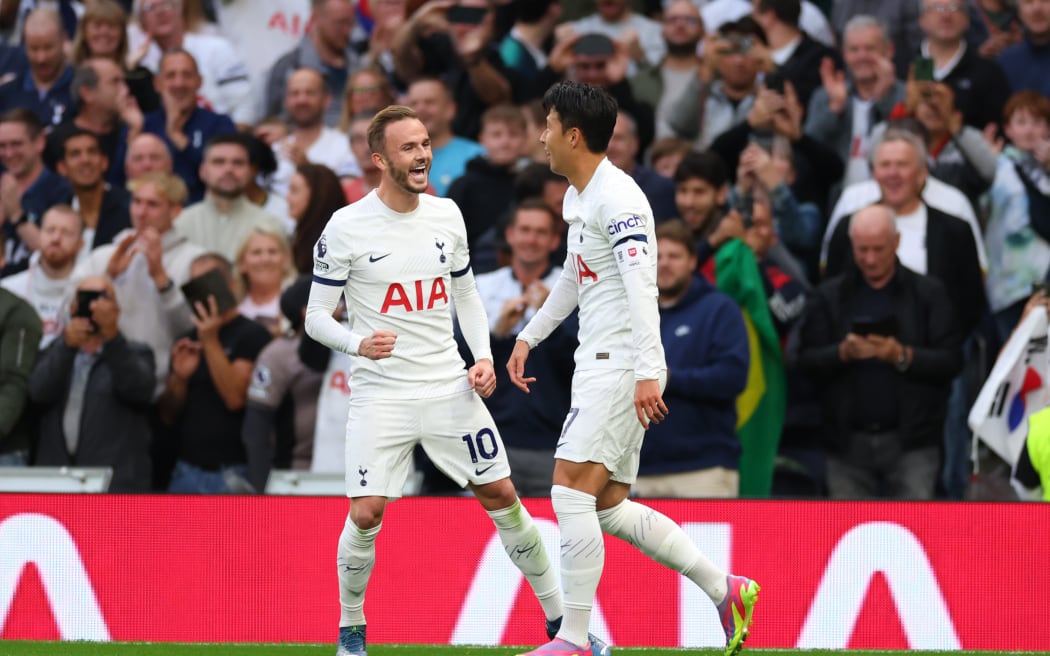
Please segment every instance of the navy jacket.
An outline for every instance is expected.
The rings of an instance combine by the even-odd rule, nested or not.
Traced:
[[[65,116],[72,113],[72,102],[70,87],[73,75],[73,68],[68,65],[59,78],[41,98],[27,66],[21,74],[0,86],[0,115],[11,109],[25,107],[37,114],[44,126],[56,125],[62,122]]]
[[[745,388],[749,366],[749,345],[743,315],[737,303],[699,276],[695,276],[690,289],[676,305],[661,309],[661,336],[669,371],[668,383],[663,395],[669,411],[665,420],[649,427],[642,446],[639,475],[649,475],[693,471],[717,466],[737,470],[741,447],[736,432],[736,399]]]
[[[168,137],[166,131],[166,117],[163,109],[145,115],[142,130],[156,135],[165,141],[173,160],[173,172],[187,184],[189,195],[187,205],[200,201],[204,195],[204,186],[199,177],[199,167],[203,160],[204,149],[209,139],[216,134],[236,133],[236,126],[228,116],[198,107],[193,112],[183,129],[184,133],[190,141],[184,150],[178,150]],[[119,151],[119,161],[124,161],[126,146]]]

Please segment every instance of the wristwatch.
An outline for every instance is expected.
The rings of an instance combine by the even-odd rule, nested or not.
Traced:
[[[903,373],[907,370],[909,365],[909,361],[907,351],[907,347],[902,345],[899,356],[896,361],[895,366],[898,371]]]

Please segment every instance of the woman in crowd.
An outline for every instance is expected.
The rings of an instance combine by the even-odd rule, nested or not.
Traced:
[[[243,291],[243,299],[238,308],[241,314],[267,327],[276,337],[287,327],[281,320],[280,301],[281,291],[292,275],[291,254],[287,241],[282,234],[256,229],[245,239],[237,253],[236,265]]]
[[[345,196],[339,180],[333,171],[324,165],[310,163],[306,163],[297,167],[296,171],[290,179],[288,192],[286,197],[289,215],[296,224],[292,239],[292,258],[295,270],[301,274],[310,274],[313,270],[313,253],[315,244],[332,214],[346,204]]]
[[[144,48],[129,54],[127,27],[128,16],[117,0],[95,0],[88,3],[79,22],[72,48],[72,61],[76,66],[93,57],[112,59],[125,70],[125,78],[129,91],[144,114],[160,108],[159,97],[154,89],[152,72],[139,64],[145,52]]]

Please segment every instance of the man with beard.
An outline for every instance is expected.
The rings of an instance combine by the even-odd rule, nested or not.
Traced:
[[[23,72],[0,86],[0,113],[19,107],[31,109],[44,125],[55,125],[61,122],[72,105],[70,86],[74,71],[68,64],[64,49],[65,38],[61,18],[55,10],[48,7],[39,7],[28,14],[25,21],[23,37],[23,45],[28,63]]]
[[[747,383],[749,362],[748,336],[742,313],[736,302],[698,275],[692,232],[684,220],[675,219],[662,223],[656,230],[658,249],[657,281],[661,336],[670,373],[664,396],[675,410],[666,420],[651,427],[641,448],[639,471],[634,490],[639,496],[684,498],[737,497],[739,492],[739,462],[741,447],[736,430],[737,417],[736,404]]]
[[[0,284],[9,291],[25,299],[35,309],[43,324],[43,335],[40,342],[40,349],[47,347],[53,339],[62,333],[63,312],[73,283],[72,275],[78,254],[84,243],[82,238],[83,224],[81,217],[68,205],[56,205],[45,212],[41,225],[39,255],[31,258],[29,268],[23,272],[1,279]]]
[[[364,595],[376,559],[376,540],[388,500],[401,497],[414,446],[420,444],[434,463],[460,486],[469,486],[494,523],[506,549],[535,592],[546,616],[548,636],[560,629],[562,611],[561,590],[535,523],[515,494],[504,444],[482,398],[491,396],[496,386],[486,313],[472,274],[463,217],[453,201],[425,194],[432,157],[430,136],[412,108],[393,105],[378,112],[368,130],[372,161],[384,172],[379,187],[357,202],[335,213],[317,243],[313,281],[304,325],[314,340],[352,356],[354,385],[347,426],[346,487],[352,502],[338,545],[338,575],[341,610],[338,655],[364,656],[366,647]],[[476,363],[467,371],[458,352],[452,330],[452,298],[456,305],[457,320]],[[343,296],[355,323],[349,331],[332,317]],[[452,552],[436,557],[457,558]]]
[[[251,176],[248,150],[235,133],[214,136],[204,149],[204,160],[200,168],[200,177],[206,188],[206,196],[202,201],[186,208],[174,226],[175,232],[211,252],[220,253],[230,261],[236,261],[238,247],[255,228],[282,234],[286,231],[280,220],[249,201],[244,194]]]
[[[704,34],[704,28],[699,9],[689,0],[673,0],[663,12],[662,35],[668,52],[658,65],[644,67],[630,79],[634,96],[654,108],[656,116],[655,137],[659,138],[675,134],[670,125],[672,106],[699,73],[703,62],[698,55],[698,45]]]
[[[324,125],[323,120],[326,108],[331,104],[332,97],[326,89],[323,76],[313,69],[303,68],[293,72],[287,81],[284,104],[291,126],[291,134],[272,144],[278,167],[271,181],[271,191],[282,199],[287,193],[288,183],[298,165],[308,162],[325,165],[342,177],[355,178],[361,176],[361,168],[351,152],[346,133]]]

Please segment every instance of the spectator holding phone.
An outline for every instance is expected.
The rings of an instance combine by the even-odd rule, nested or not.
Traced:
[[[877,123],[888,118],[896,104],[904,99],[904,85],[896,77],[893,61],[894,47],[885,24],[870,15],[859,15],[849,19],[844,28],[842,50],[846,71],[837,70],[832,59],[824,59],[820,66],[821,87],[815,91],[809,103],[804,126],[804,133],[831,146],[846,166],[843,186],[870,178],[871,131]]]
[[[157,404],[160,421],[171,430],[178,456],[168,491],[183,493],[225,493],[249,491],[247,459],[241,433],[248,390],[255,359],[272,337],[264,327],[240,315],[233,297],[234,281],[232,265],[220,254],[206,253],[193,260],[190,269],[191,281],[182,288],[192,309],[194,329],[175,342],[171,352],[171,371]]]
[[[821,392],[828,463],[827,484],[832,499],[857,499],[884,496],[901,499],[932,499],[941,463],[940,450],[952,379],[962,366],[961,338],[945,288],[935,279],[902,266],[896,255],[900,239],[893,208],[875,204],[856,213],[849,224],[850,247],[857,266],[822,283],[808,302],[801,329],[799,365],[813,377]]]
[[[91,276],[80,282],[70,309],[71,317],[65,327],[62,338],[56,340],[42,353],[30,378],[29,397],[42,411],[34,465],[55,467],[74,466],[113,468],[113,477],[108,490],[114,492],[147,492],[151,486],[149,410],[154,388],[154,358],[149,345],[126,339],[117,326],[120,310],[112,284],[105,277]]]
[[[765,36],[761,28],[748,16],[739,20],[725,23],[719,27],[717,34],[708,36],[704,41],[704,55],[702,64],[697,73],[670,104],[666,117],[670,129],[679,137],[692,141],[697,149],[707,148],[714,139],[728,129],[745,121],[752,106],[757,89],[758,74],[763,71],[768,61]]]
[[[495,13],[487,0],[429,0],[420,7],[405,21],[394,35],[391,48],[397,77],[407,84],[425,76],[440,76],[448,85],[457,111],[451,123],[454,134],[476,140],[481,128],[480,115],[488,107],[514,100],[513,75],[504,64],[494,41]]]
[[[964,37],[970,26],[968,3],[961,0],[918,0],[921,4],[919,24],[925,37],[917,54],[922,56],[912,64],[912,78],[919,81],[933,81],[942,82],[949,86],[954,94],[956,108],[961,112],[964,123],[982,131],[989,123],[998,123],[1006,99],[1010,93],[1010,87],[1002,67],[996,61],[984,58],[968,46]]]

